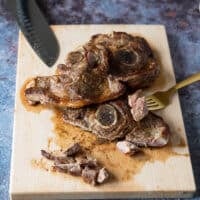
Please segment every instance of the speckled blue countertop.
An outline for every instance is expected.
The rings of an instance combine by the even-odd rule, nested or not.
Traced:
[[[182,1],[178,0],[151,0],[147,1],[143,0],[78,0],[38,0],[39,5],[44,12],[50,24],[112,24],[116,23],[133,24],[164,24],[166,28],[177,81],[181,80],[193,73],[200,71],[200,21],[199,0],[186,0]],[[0,200],[8,200],[9,178],[12,136],[15,87],[16,65],[17,58],[18,28],[14,20],[5,9],[3,4],[4,0],[0,0]],[[196,83],[180,91],[179,93],[187,135],[188,137],[197,189],[200,189],[200,83]]]

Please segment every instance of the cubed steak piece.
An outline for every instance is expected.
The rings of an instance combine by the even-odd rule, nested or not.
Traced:
[[[136,92],[131,95],[128,96],[128,101],[130,108],[131,106],[131,111],[133,118],[135,121],[139,121],[141,120],[148,114],[148,110],[145,99],[145,96],[142,95],[142,90],[137,90]]]

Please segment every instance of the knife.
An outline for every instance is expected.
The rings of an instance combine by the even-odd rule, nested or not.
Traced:
[[[31,46],[37,54],[46,65],[50,67],[51,66],[55,63],[59,55],[59,46],[56,38],[53,32],[50,28],[48,24],[38,6],[35,1],[36,0],[7,0],[7,6],[8,8],[12,13],[16,19],[21,30]]]

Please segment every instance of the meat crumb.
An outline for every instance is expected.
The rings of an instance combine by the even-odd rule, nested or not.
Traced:
[[[82,175],[84,181],[90,184],[95,185],[97,184],[97,179],[98,171],[94,169],[91,169],[87,167],[84,169],[83,168]]]
[[[79,153],[81,153],[82,149],[80,145],[77,143],[76,143],[70,147],[64,152],[66,156],[73,156]]]
[[[106,181],[109,177],[109,175],[108,171],[104,168],[103,168],[101,169],[100,169],[98,174],[97,181],[98,183],[102,183]]]
[[[122,153],[127,154],[133,155],[138,152],[141,151],[139,147],[132,143],[128,141],[118,141],[116,145],[117,147]]]

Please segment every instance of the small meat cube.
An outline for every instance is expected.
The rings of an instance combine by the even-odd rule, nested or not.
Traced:
[[[81,146],[77,143],[76,143],[70,147],[64,152],[66,154],[64,155],[70,156],[74,156],[82,151],[82,150]]]
[[[145,100],[145,97],[141,97],[139,98],[138,98],[136,102],[132,108],[131,111],[133,118],[135,121],[139,121],[143,119],[148,113],[148,111]]]
[[[132,155],[140,151],[140,148],[138,147],[134,144],[130,142],[126,141],[118,141],[116,145],[119,150],[125,154],[129,154]]]
[[[75,163],[69,163],[68,165],[68,169],[69,173],[73,175],[80,176],[82,173],[82,169],[80,165],[81,164]]]
[[[101,168],[99,171],[97,178],[97,182],[99,183],[103,183],[104,182],[109,178],[109,174],[107,170],[105,168]]]
[[[55,160],[55,156],[50,153],[49,153],[46,151],[45,150],[41,150],[41,152],[42,156],[50,160]]]
[[[135,121],[139,121],[143,119],[148,113],[148,109],[146,104],[145,97],[143,96],[141,96],[141,92],[143,91],[139,90],[137,91],[133,94],[129,96],[128,97],[128,101],[130,108],[131,106],[131,111],[133,118]]]
[[[56,156],[51,153],[48,152],[44,150],[41,150],[41,152],[42,156],[50,160],[52,160],[56,163],[60,164],[63,163],[61,164],[72,162],[72,158],[69,158],[65,156]]]
[[[84,158],[79,161],[79,162],[81,166],[82,167],[97,168],[98,168],[98,164],[96,159],[86,158]]]
[[[88,183],[94,185],[96,185],[97,181],[98,170],[94,169],[91,169],[87,167],[83,169],[82,174],[83,180]]]
[[[130,107],[133,107],[137,100],[140,96],[142,92],[142,90],[137,90],[137,91],[133,93],[133,94],[128,96],[128,103]]]
[[[65,171],[71,174],[76,176],[80,176],[82,172],[82,168],[81,168],[80,164],[76,163],[70,163],[66,164],[61,164],[55,165],[56,169],[67,170]]]
[[[160,147],[164,146],[168,143],[169,139],[169,132],[168,128],[164,127],[160,127],[156,129],[155,129],[152,134],[154,135],[154,136],[153,140],[150,141],[148,145],[152,147]]]

